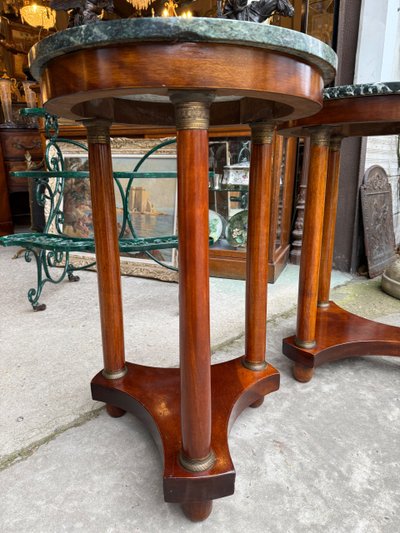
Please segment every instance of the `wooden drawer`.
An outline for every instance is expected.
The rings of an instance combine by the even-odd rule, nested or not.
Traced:
[[[7,179],[7,186],[10,193],[15,192],[28,191],[28,178],[18,178],[10,176],[10,172],[26,170],[26,164],[24,160],[20,162],[5,162],[6,175]]]
[[[41,139],[37,131],[26,132],[26,130],[22,133],[16,132],[7,132],[7,134],[1,133],[0,136],[4,160],[25,160],[25,154],[28,150],[31,155],[33,160],[39,160],[43,157]]]

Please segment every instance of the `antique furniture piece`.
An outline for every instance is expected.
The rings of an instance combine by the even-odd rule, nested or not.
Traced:
[[[106,402],[110,416],[121,416],[126,410],[135,413],[148,425],[160,447],[164,460],[164,497],[167,502],[181,503],[185,514],[192,520],[203,520],[210,514],[213,500],[233,493],[235,474],[228,446],[228,431],[244,407],[261,405],[265,395],[279,388],[279,373],[265,361],[267,261],[272,138],[276,120],[299,118],[316,112],[321,108],[323,83],[334,77],[336,57],[331,49],[313,38],[280,28],[228,20],[151,18],[115,21],[68,29],[40,42],[31,52],[31,71],[40,82],[45,107],[51,113],[82,122],[87,128],[90,176],[102,330],[104,369],[92,381],[92,398]],[[158,127],[175,125],[177,130],[180,340],[180,368],[158,368],[125,362],[125,355],[118,246],[109,132],[112,121]],[[245,356],[220,364],[210,366],[208,207],[208,123],[226,125],[251,124],[252,148],[250,178],[247,259],[246,325]]]
[[[69,145],[79,148],[83,153],[87,153],[87,145],[77,141],[57,137],[58,127],[57,117],[50,115],[40,108],[24,109],[24,115],[44,118],[46,131],[49,137],[45,151],[46,170],[28,170],[13,172],[12,178],[17,182],[30,180],[32,192],[39,206],[48,207],[46,223],[42,231],[12,234],[0,237],[0,246],[17,246],[25,250],[25,260],[31,262],[34,258],[36,265],[36,286],[28,289],[28,299],[35,311],[42,311],[46,309],[44,302],[38,303],[45,283],[59,284],[67,277],[70,282],[80,281],[74,272],[92,267],[96,264],[94,257],[90,262],[76,265],[70,256],[71,252],[94,252],[95,248],[92,230],[92,212],[88,182],[89,171],[76,171],[69,169],[61,148],[68,150]],[[113,172],[116,201],[115,209],[117,218],[119,251],[123,255],[141,252],[145,256],[168,268],[176,269],[165,263],[161,250],[177,248],[178,240],[177,235],[155,235],[153,230],[151,236],[144,237],[138,234],[134,221],[137,209],[134,204],[136,190],[135,186],[138,179],[151,179],[176,178],[176,172],[142,172],[142,165],[153,151],[174,143],[174,139],[164,141],[142,157],[132,172]],[[145,193],[140,195],[146,197]]]
[[[223,225],[221,238],[210,248],[210,272],[212,276],[237,279],[246,279],[246,239],[242,240],[240,234],[238,239],[231,238],[230,227],[237,231],[242,229],[242,222],[247,223],[248,182],[249,172],[249,149],[246,153],[235,153],[236,159],[243,157],[238,163],[223,168],[210,166],[215,170],[217,182],[210,182],[209,197],[210,210],[217,212],[222,217]],[[286,139],[279,135],[275,135],[273,145],[273,157],[271,181],[269,247],[267,251],[268,255],[268,283],[274,283],[288,262],[290,247],[290,232],[297,146],[297,140],[293,138]],[[243,144],[241,138],[228,137],[229,147]],[[220,146],[217,139],[212,139],[211,145]]]
[[[329,294],[335,230],[341,141],[343,137],[387,135],[400,133],[400,82],[333,87],[325,90],[323,110],[311,117],[293,121],[282,126],[281,133],[291,135],[311,137],[311,150],[304,224],[303,246],[301,255],[297,326],[296,335],[285,339],[283,343],[283,353],[294,361],[294,375],[297,380],[306,382],[311,379],[315,368],[323,363],[349,357],[383,354],[393,356],[400,356],[400,328],[381,324],[359,317],[342,309],[329,299]],[[377,226],[384,213],[383,206],[377,202],[374,208]],[[381,180],[376,179],[373,185],[377,192],[383,191]]]
[[[41,139],[37,129],[19,128],[0,128],[0,235],[5,235],[14,232],[14,224],[29,226],[31,225],[31,203],[34,198],[30,198],[29,191],[28,180],[17,179],[12,176],[10,172],[21,170],[27,168],[27,161],[34,163],[38,163],[42,160],[43,154]]]

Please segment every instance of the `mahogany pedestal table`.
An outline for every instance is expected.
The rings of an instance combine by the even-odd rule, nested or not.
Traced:
[[[355,315],[341,308],[329,299],[337,205],[341,141],[343,137],[400,134],[400,82],[384,83],[332,87],[324,90],[324,104],[322,110],[314,116],[289,122],[283,125],[279,133],[300,136],[311,136],[311,151],[303,233],[303,244],[301,258],[296,335],[283,340],[283,353],[295,362],[293,370],[294,376],[298,381],[307,382],[312,378],[315,367],[327,362],[357,356],[377,355],[400,356],[400,328],[381,324]]]
[[[245,22],[211,19],[173,19],[149,18],[110,21],[66,30],[41,41],[32,49],[30,59],[32,73],[40,82],[45,107],[48,111],[83,123],[87,127],[91,190],[98,274],[104,368],[92,381],[92,398],[105,402],[110,416],[120,416],[126,411],[133,412],[148,425],[160,447],[164,462],[164,497],[167,502],[181,503],[185,514],[192,520],[203,520],[210,514],[213,499],[233,494],[235,474],[228,446],[228,431],[244,407],[261,405],[265,395],[279,388],[279,373],[265,361],[266,341],[266,298],[270,179],[273,131],[277,120],[294,119],[313,114],[321,108],[323,85],[334,77],[336,57],[331,49],[316,39],[286,29]],[[180,342],[180,368],[156,368],[125,362],[119,259],[109,131],[112,122],[148,127],[177,126]],[[252,144],[247,261],[246,318],[246,347],[244,357],[210,366],[208,235],[208,122],[212,125],[251,124]]]

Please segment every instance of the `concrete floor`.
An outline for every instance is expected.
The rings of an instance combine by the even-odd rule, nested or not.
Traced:
[[[298,270],[289,266],[269,290],[268,359],[281,373],[281,389],[270,395],[259,409],[248,409],[242,414],[231,431],[230,447],[237,474],[235,495],[214,502],[214,511],[206,523],[192,524],[182,516],[179,506],[163,503],[160,458],[152,440],[142,425],[131,415],[118,419],[109,419],[101,405],[90,399],[89,381],[102,365],[96,274],[83,272],[80,283],[45,287],[43,298],[48,307],[43,313],[33,313],[25,296],[35,276],[34,265],[12,259],[13,250],[0,249],[0,380],[1,394],[0,433],[0,531],[5,533],[82,532],[86,533],[203,531],[208,532],[315,532],[398,533],[400,529],[400,436],[400,371],[398,359],[375,357],[342,361],[319,368],[310,384],[299,384],[291,378],[291,364],[281,353],[281,339],[294,331]],[[177,285],[124,276],[123,283],[127,360],[162,366],[178,365],[178,318]],[[243,354],[244,306],[244,282],[212,279],[211,284],[213,361],[218,361]],[[334,284],[340,286],[333,291],[336,301],[353,312],[400,326],[400,302],[382,293],[376,281],[353,280],[347,275],[335,273]]]

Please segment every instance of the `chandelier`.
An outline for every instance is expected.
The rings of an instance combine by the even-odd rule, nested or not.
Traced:
[[[49,29],[55,26],[56,18],[56,14],[54,10],[47,6],[40,0],[24,0],[24,5],[20,9],[20,13],[22,21],[34,27],[40,27],[45,29]]]
[[[149,7],[151,3],[155,1],[156,0],[127,0],[130,4],[138,10],[145,10]]]

